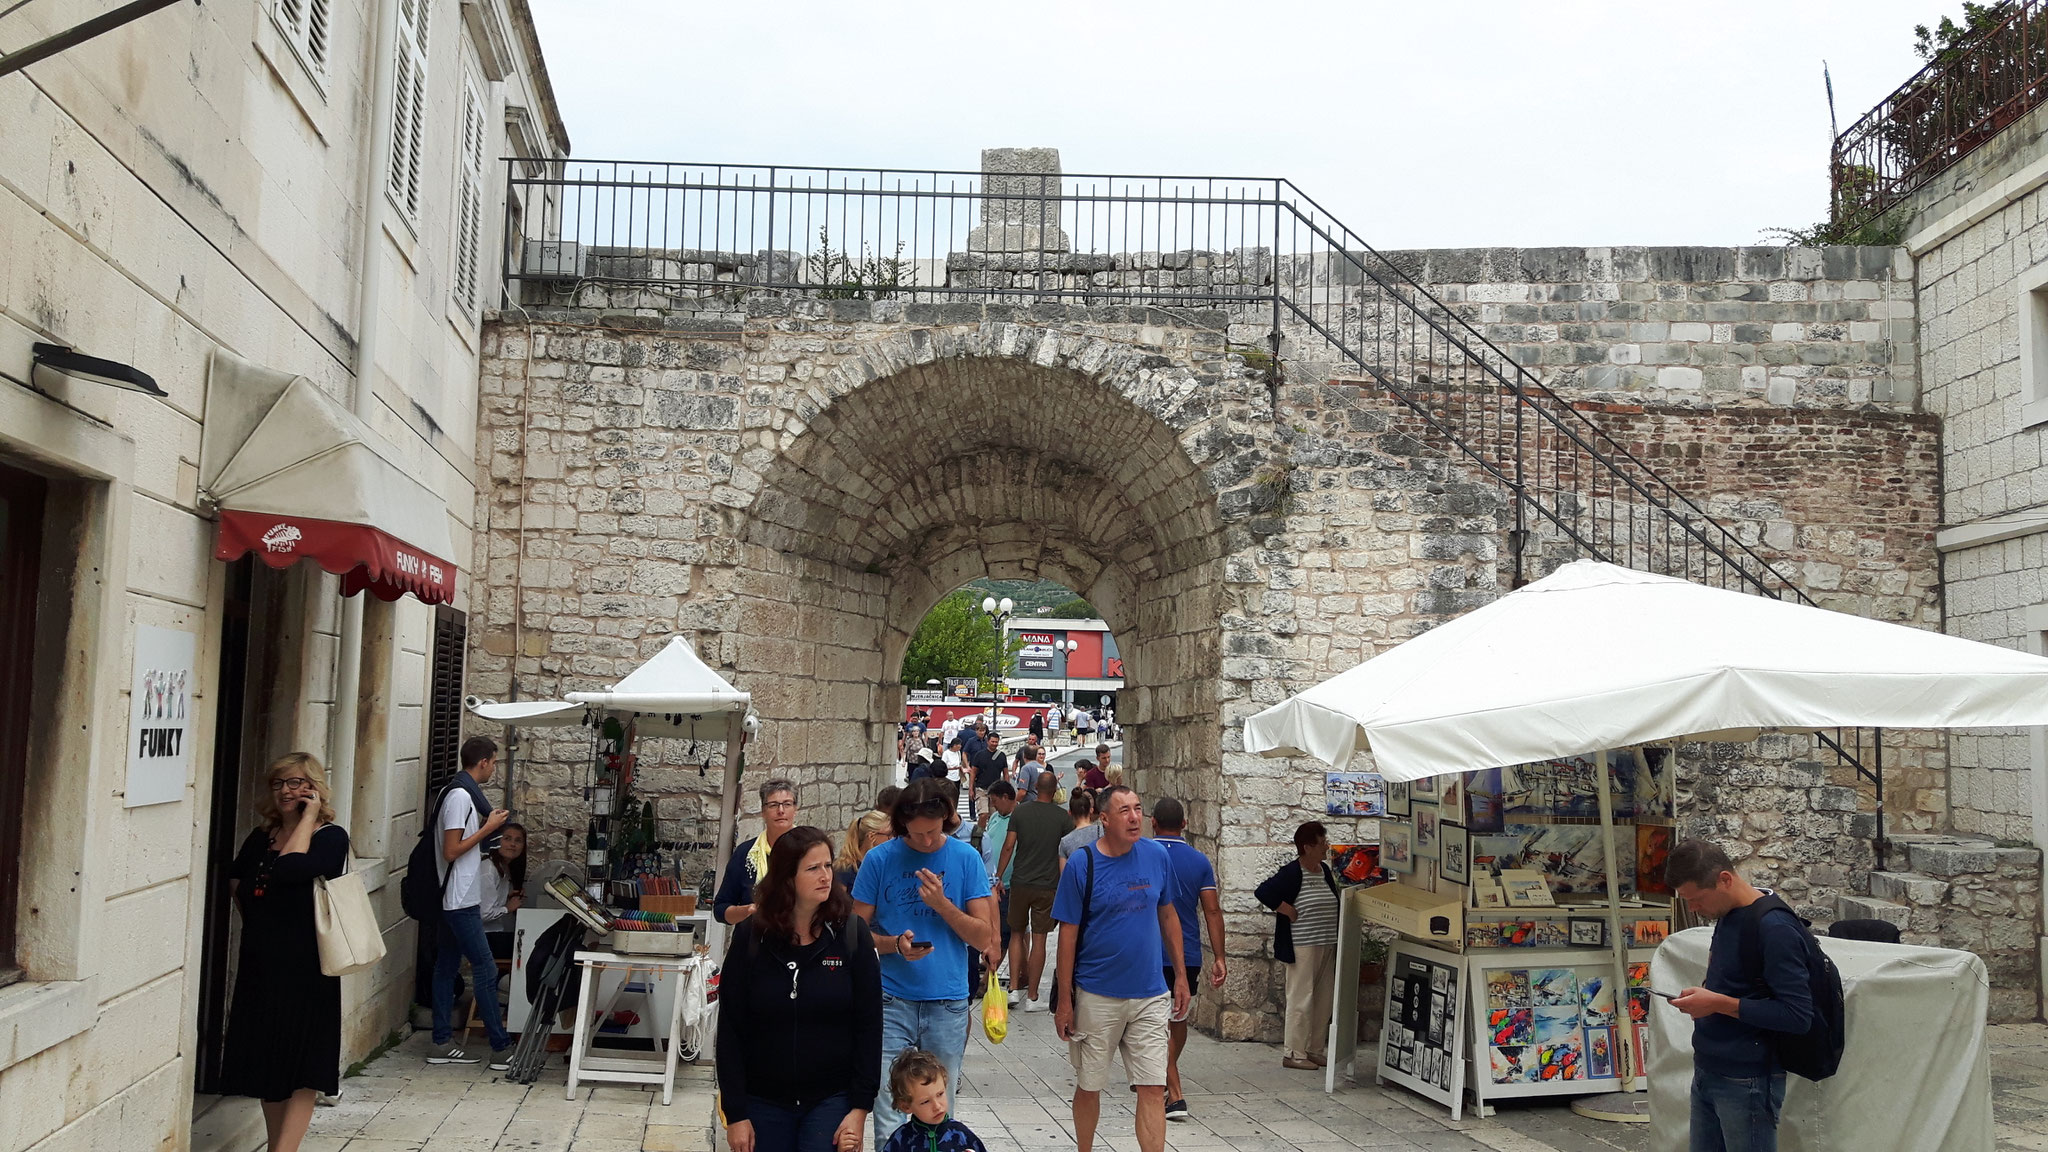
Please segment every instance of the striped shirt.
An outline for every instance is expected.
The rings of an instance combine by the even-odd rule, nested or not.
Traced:
[[[1338,939],[1338,897],[1332,893],[1321,872],[1312,873],[1304,869],[1301,890],[1294,903],[1297,914],[1292,926],[1292,941],[1297,946],[1327,946],[1336,944]]]

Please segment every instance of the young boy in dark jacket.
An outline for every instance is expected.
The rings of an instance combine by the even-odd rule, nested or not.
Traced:
[[[886,1142],[882,1152],[988,1152],[980,1139],[960,1121],[949,1119],[948,1074],[943,1064],[931,1053],[913,1047],[902,1052],[890,1066],[890,1085],[894,1106],[909,1115]]]

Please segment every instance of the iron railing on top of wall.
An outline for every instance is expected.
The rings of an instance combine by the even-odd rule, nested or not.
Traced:
[[[1938,53],[1931,62],[1843,132],[1834,142],[1831,160],[1831,220],[1849,227],[1878,218],[2048,97],[2048,0],[2010,0],[2005,18],[1967,44]]]
[[[716,310],[762,294],[947,303],[996,300],[1227,310],[1233,329],[1264,335],[1273,358],[1317,348],[1371,377],[1446,445],[1510,496],[1509,562],[1519,585],[1528,559],[1561,550],[1735,590],[1812,603],[1764,556],[1473,326],[1474,305],[1448,305],[1285,179],[1004,174],[574,161],[550,176],[507,166],[514,192],[551,203],[562,224],[558,240],[523,242],[506,274],[525,299]],[[1874,788],[1882,860],[1884,793],[1880,734],[1835,733],[1820,740]]]

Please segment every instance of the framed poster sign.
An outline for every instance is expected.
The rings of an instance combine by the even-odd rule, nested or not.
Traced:
[[[139,624],[135,630],[124,806],[130,808],[184,800],[196,727],[196,635],[190,632]]]
[[[1386,969],[1386,1001],[1378,1075],[1380,1082],[1398,1084],[1452,1108],[1455,1120],[1461,1108],[1464,1087],[1462,959],[1458,956],[1397,941],[1390,949]]]

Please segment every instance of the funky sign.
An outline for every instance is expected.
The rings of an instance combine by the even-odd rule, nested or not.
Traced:
[[[124,807],[136,807],[183,800],[191,761],[191,739],[195,729],[196,663],[196,636],[190,632],[138,624],[135,635]]]

